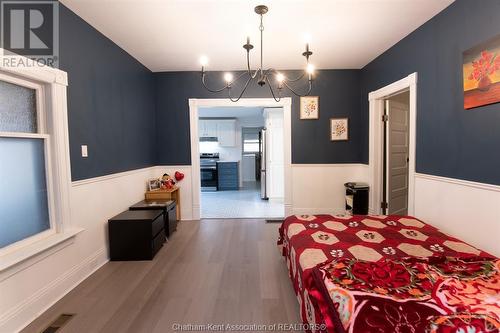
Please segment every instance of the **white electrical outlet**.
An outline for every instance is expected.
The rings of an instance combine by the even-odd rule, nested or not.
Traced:
[[[88,158],[88,149],[87,145],[82,145],[81,148],[81,156],[86,158],[87,156]]]

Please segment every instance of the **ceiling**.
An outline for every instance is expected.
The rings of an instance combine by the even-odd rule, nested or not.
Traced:
[[[60,1],[154,72],[200,70],[198,59],[203,54],[209,58],[208,70],[242,70],[246,65],[242,46],[248,34],[256,47],[253,51],[252,64],[257,66],[259,19],[252,9],[257,5],[262,4],[269,6],[269,11],[264,17],[264,66],[279,69],[298,69],[304,67],[303,51],[305,38],[309,38],[313,55],[310,61],[319,69],[350,69],[361,68],[452,3],[454,0],[233,0],[62,0]]]
[[[210,118],[214,118],[214,117],[218,118],[222,117],[227,118],[250,118],[263,119],[262,111],[263,113],[263,108],[255,107],[209,107],[207,108],[199,108],[199,117]]]

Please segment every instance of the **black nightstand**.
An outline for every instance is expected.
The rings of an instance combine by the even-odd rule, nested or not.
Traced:
[[[164,213],[164,224],[165,232],[168,237],[172,236],[173,232],[176,231],[177,226],[176,209],[176,202],[172,200],[143,200],[133,205],[128,209],[133,210],[156,210],[161,209]]]
[[[110,219],[108,223],[110,250],[110,260],[115,261],[146,260],[151,260],[163,245],[166,239],[164,225],[163,210],[144,210],[126,211]]]

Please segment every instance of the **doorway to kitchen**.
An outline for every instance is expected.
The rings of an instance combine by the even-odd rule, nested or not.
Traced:
[[[193,216],[203,218],[284,218],[287,208],[290,210],[290,199],[291,180],[285,181],[290,173],[291,162],[290,115],[290,99],[279,104],[273,100],[263,99],[243,99],[235,105],[224,100],[190,100],[191,140],[192,148],[193,200]],[[199,175],[199,182],[194,178]]]
[[[265,217],[275,218],[284,216],[283,198],[284,194],[283,173],[283,108],[243,107],[201,107],[199,111],[198,126],[200,161],[200,178],[201,192],[200,196],[201,218],[232,218]]]

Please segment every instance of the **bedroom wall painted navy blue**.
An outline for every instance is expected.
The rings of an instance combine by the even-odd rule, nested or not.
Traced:
[[[292,102],[292,163],[357,163],[361,161],[362,134],[357,129],[365,127],[360,122],[360,70],[324,70],[318,71],[311,95],[318,95],[320,102],[320,120],[299,120],[299,99],[294,96]],[[189,113],[188,98],[225,98],[228,93],[212,94],[205,90],[201,84],[199,72],[164,72],[154,74],[156,79],[158,134],[158,155],[160,164],[175,165],[182,165],[191,164],[190,147]],[[329,121],[330,117],[349,117],[349,141],[341,142],[331,142],[329,136]],[[267,85],[263,88],[255,84],[250,86],[245,97],[271,98]],[[222,73],[210,73],[211,79],[210,83],[217,86],[222,83]],[[294,76],[299,72],[285,71],[287,75]],[[239,91],[238,87],[234,87],[235,92]],[[290,92],[285,96],[291,96]]]
[[[500,0],[484,0],[478,1],[458,0],[450,6],[369,64],[361,71],[362,93],[362,118],[360,132],[363,136],[361,149],[363,162],[368,162],[368,93],[400,79],[414,72],[418,72],[417,97],[417,131],[416,172],[500,185],[500,103],[469,110],[463,109],[462,76],[462,52],[500,33]]]
[[[78,180],[156,165],[156,139],[154,81],[152,73],[135,59],[60,3],[60,68],[68,73],[69,82],[68,91],[68,105],[70,148],[72,179]],[[88,144],[89,158],[81,158],[81,144]]]
[[[320,121],[302,121],[298,119],[298,98],[293,98],[292,137],[292,163],[368,163],[368,93],[416,71],[419,75],[418,93],[417,144],[417,172],[495,184],[500,184],[500,155],[496,153],[500,146],[500,103],[471,110],[463,110],[461,79],[462,51],[500,33],[500,2],[496,0],[467,1],[457,0],[456,2],[383,54],[361,70],[328,70],[319,72],[312,94],[320,95]],[[201,88],[198,72],[152,73],[123,50],[61,4],[60,9],[60,67],[69,73],[68,104],[72,179],[77,180],[119,172],[158,164],[190,164],[188,98],[209,98],[214,96]],[[333,143],[328,140],[329,120],[331,116],[339,117],[348,116],[350,121],[350,141]],[[269,93],[256,85],[249,88],[249,97],[270,97]],[[89,146],[89,157],[85,159],[80,156],[80,147],[83,143]]]

